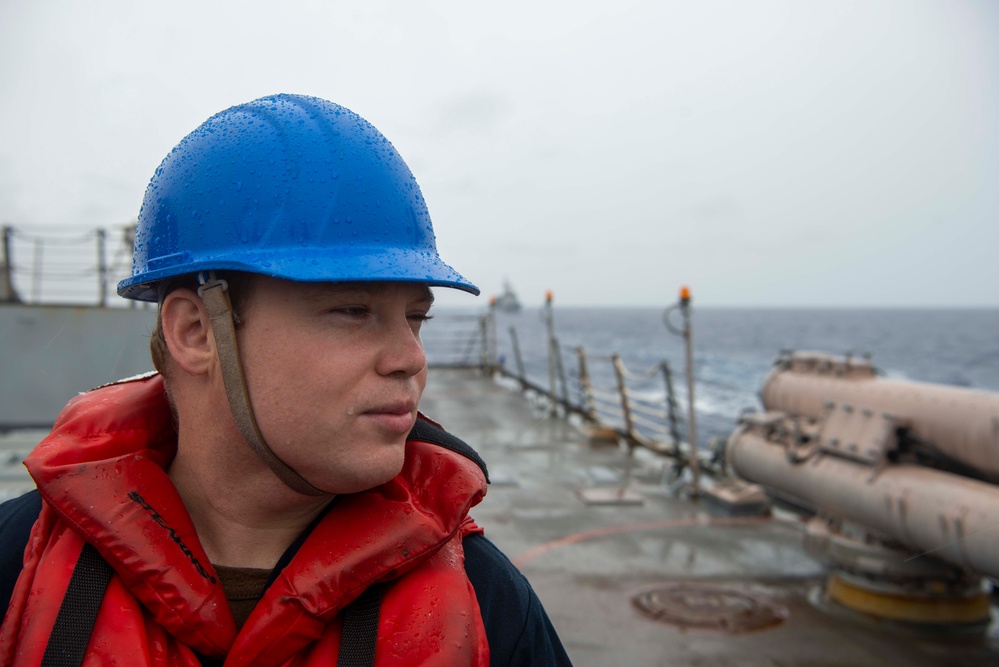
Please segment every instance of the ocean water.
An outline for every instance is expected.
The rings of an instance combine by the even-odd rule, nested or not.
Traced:
[[[837,354],[869,355],[878,372],[888,377],[999,391],[999,310],[817,309],[694,309],[691,322],[694,345],[695,391],[699,440],[703,446],[713,437],[727,437],[742,411],[761,408],[757,391],[782,350],[809,350]],[[685,354],[682,338],[668,331],[663,322],[664,309],[602,308],[555,308],[553,314],[555,333],[560,345],[570,398],[578,396],[578,346],[585,348],[589,372],[596,387],[612,390],[615,382],[608,355],[618,353],[630,374],[640,375],[665,359],[672,369],[675,394],[683,415],[686,411]],[[546,330],[543,308],[534,307],[516,314],[498,313],[496,325],[497,351],[507,369],[516,370],[510,328],[514,329],[527,376],[545,388],[549,383]],[[430,349],[435,330],[464,317],[467,322],[475,313],[440,310],[424,331]],[[638,393],[652,400],[666,397],[662,376],[656,376],[634,385]],[[681,322],[676,312],[671,321]]]

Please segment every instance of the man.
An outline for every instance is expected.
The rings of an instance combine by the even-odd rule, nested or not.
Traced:
[[[230,108],[206,121],[166,156],[147,189],[136,232],[133,275],[118,285],[122,297],[159,302],[159,320],[150,344],[158,374],[127,380],[76,397],[61,414],[52,432],[25,461],[39,490],[0,507],[0,604],[8,605],[0,635],[0,664],[255,665],[414,665],[569,664],[556,635],[530,586],[467,515],[486,492],[486,467],[470,448],[416,411],[428,373],[419,333],[433,301],[431,285],[479,291],[438,257],[429,215],[413,175],[388,141],[371,125],[345,108],[317,98],[281,95]]]

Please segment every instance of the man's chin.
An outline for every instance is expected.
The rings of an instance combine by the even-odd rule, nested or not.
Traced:
[[[397,461],[383,461],[381,465],[374,465],[363,471],[358,471],[347,478],[342,475],[335,475],[336,479],[329,479],[330,486],[319,488],[334,490],[338,494],[360,493],[380,486],[390,481],[399,475],[403,468],[405,460],[404,456],[399,456]]]

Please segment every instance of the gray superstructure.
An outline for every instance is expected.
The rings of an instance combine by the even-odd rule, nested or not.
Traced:
[[[147,339],[155,324],[155,310],[149,309],[105,308],[86,306],[8,304],[0,306],[0,429],[43,428],[51,425],[66,402],[76,394],[115,380],[152,370]]]
[[[112,381],[152,370],[147,340],[155,324],[155,309],[150,307],[129,307],[113,293],[116,281],[128,271],[133,235],[131,225],[111,230],[40,228],[28,231],[8,226],[2,227],[0,261],[0,430],[49,428],[66,402],[74,395]],[[113,249],[108,242],[117,240]]]

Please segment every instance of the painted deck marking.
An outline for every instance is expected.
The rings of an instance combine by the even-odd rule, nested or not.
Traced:
[[[512,560],[513,564],[519,568],[525,565],[539,556],[559,548],[585,541],[609,535],[631,532],[652,531],[694,526],[726,526],[749,525],[764,523],[800,523],[796,520],[770,517],[693,517],[682,519],[673,519],[608,526],[583,531],[541,544],[521,554]]]

